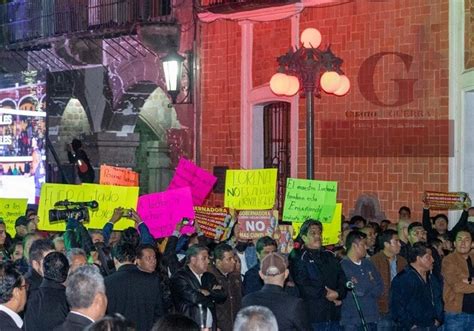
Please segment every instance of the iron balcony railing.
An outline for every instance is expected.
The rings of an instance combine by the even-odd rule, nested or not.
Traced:
[[[300,2],[299,0],[200,0],[200,11],[207,11],[217,13],[230,13],[235,12],[252,10],[284,5],[293,3]]]
[[[126,28],[138,23],[151,23],[156,22],[171,14],[171,0],[12,0],[0,5],[0,46],[7,46],[16,43],[94,30],[99,30],[105,28]]]

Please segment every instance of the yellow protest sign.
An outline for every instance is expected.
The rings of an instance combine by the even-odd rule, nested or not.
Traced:
[[[331,223],[323,223],[323,245],[325,246],[335,244],[339,242],[339,235],[341,231],[342,203],[337,203],[334,212]],[[295,239],[300,231],[300,229],[304,222],[293,222],[292,225],[294,230],[293,234]]]
[[[18,217],[25,215],[27,206],[27,199],[0,198],[0,218],[2,218],[6,225],[6,230],[13,238],[16,233],[15,226],[15,222]]]
[[[92,184],[74,185],[46,183],[42,185],[38,214],[40,218],[38,226],[39,230],[52,231],[65,231],[65,221],[54,222],[52,225],[49,221],[49,210],[55,209],[54,204],[59,201],[67,200],[75,202],[97,201],[100,206],[96,209],[89,209],[90,222],[84,225],[89,228],[101,229],[111,217],[115,208],[119,207],[136,209],[138,197],[138,187],[113,186]],[[122,230],[134,225],[134,221],[129,219],[124,218],[115,224],[114,230]]]
[[[236,170],[226,170],[224,206],[240,210],[266,210],[274,208],[276,190],[277,168],[270,169]]]

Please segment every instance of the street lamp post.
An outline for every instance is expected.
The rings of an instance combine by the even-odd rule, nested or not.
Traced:
[[[321,35],[318,30],[311,28],[304,30],[301,36],[301,40],[302,46],[295,49],[291,48],[288,52],[277,59],[279,66],[278,73],[272,76],[270,83],[270,87],[273,93],[278,95],[293,96],[301,90],[303,91],[306,99],[306,142],[307,146],[306,153],[307,179],[313,179],[314,173],[314,96],[321,98],[321,88],[327,93],[342,96],[348,93],[350,86],[350,81],[342,72],[341,67],[343,60],[332,53],[330,46],[322,50],[318,48],[321,43]]]

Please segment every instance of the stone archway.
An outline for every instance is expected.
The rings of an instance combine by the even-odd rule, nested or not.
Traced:
[[[169,107],[169,99],[162,89],[158,87],[144,100],[143,106],[139,110],[138,117],[133,131],[140,134],[140,142],[137,148],[136,155],[137,164],[136,169],[140,174],[140,183],[141,193],[150,193],[165,190],[171,180],[174,170],[172,166],[170,144],[168,138],[170,130],[181,130],[183,127],[178,120],[176,111],[173,107]]]

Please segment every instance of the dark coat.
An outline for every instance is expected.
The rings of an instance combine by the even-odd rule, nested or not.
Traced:
[[[390,312],[393,320],[400,326],[401,330],[409,330],[415,325],[419,327],[429,327],[434,326],[435,319],[442,323],[444,318],[442,294],[442,288],[437,278],[430,275],[427,276],[427,282],[424,281],[418,273],[412,266],[409,265],[393,279],[390,295]]]
[[[216,303],[217,326],[221,331],[232,331],[234,321],[239,310],[240,310],[242,297],[242,283],[240,274],[237,272],[231,273],[227,275],[222,274],[214,265],[209,271],[216,277],[218,283],[221,285],[227,297],[223,303],[217,304]]]
[[[70,312],[69,312],[64,323],[54,329],[54,331],[83,331],[85,327],[93,323],[92,321],[80,315]]]
[[[299,330],[303,331],[310,330],[307,311],[303,300],[286,293],[281,286],[265,284],[262,289],[245,296],[242,301],[242,308],[255,305],[267,307],[272,311],[276,318],[278,325],[278,329],[281,331],[288,331]]]
[[[52,330],[64,322],[69,311],[64,286],[48,279],[43,279],[39,289],[28,298],[24,321],[24,327],[26,331],[37,331]]]
[[[127,264],[120,266],[116,272],[105,278],[106,293],[108,300],[107,314],[119,313],[136,325],[138,331],[146,330],[150,330],[155,322],[164,314],[161,294],[159,277],[155,274],[151,274],[140,271],[134,264]]]
[[[293,250],[289,257],[290,267],[290,272],[302,298],[308,308],[308,315],[310,319],[310,323],[315,323],[333,321],[340,321],[340,315],[341,307],[326,299],[327,287],[338,292],[340,301],[346,296],[346,287],[345,289],[346,278],[341,266],[336,257],[330,252],[319,250],[311,250],[303,248],[298,250]]]
[[[176,310],[192,319],[200,326],[200,319],[199,304],[203,305],[204,313],[203,319],[206,320],[207,307],[209,308],[213,316],[213,328],[215,329],[217,320],[215,310],[215,304],[224,302],[226,299],[226,295],[223,289],[211,289],[215,286],[219,285],[215,277],[212,273],[206,272],[202,275],[201,280],[202,285],[187,265],[176,272],[171,279],[171,292]],[[206,296],[201,293],[200,288],[210,292],[210,295]]]
[[[25,281],[27,282],[28,286],[28,296],[29,298],[30,294],[38,290],[43,280],[42,276],[38,273],[30,266],[29,270],[28,271],[25,275]]]
[[[433,224],[431,220],[430,214],[430,210],[424,208],[423,210],[422,223],[424,228],[427,232],[427,239],[429,243],[434,239],[436,239],[439,235],[438,231],[433,228]],[[468,223],[468,212],[464,209],[460,218],[454,227],[446,232],[452,242],[455,240],[455,236],[458,231],[466,227]]]
[[[0,330],[5,331],[21,331],[22,329],[17,327],[16,323],[14,321],[8,314],[3,311],[0,311]]]
[[[246,272],[244,278],[243,283],[244,291],[244,295],[247,295],[254,292],[258,291],[262,288],[264,284],[262,279],[261,279],[259,275],[260,267],[260,263],[258,263],[255,265]]]

